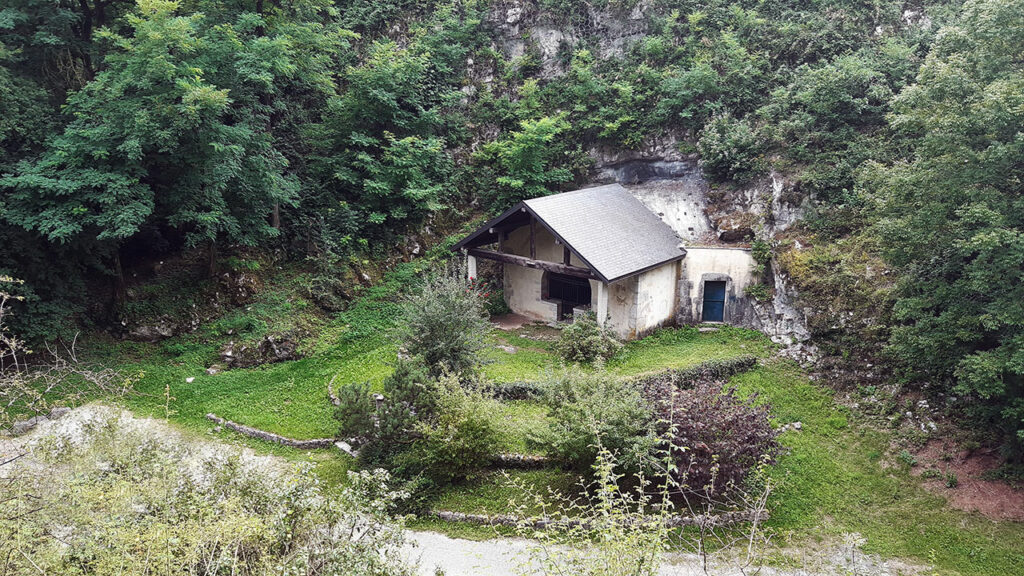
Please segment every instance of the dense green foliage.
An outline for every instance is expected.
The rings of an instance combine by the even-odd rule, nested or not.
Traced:
[[[589,373],[576,368],[552,375],[545,388],[544,400],[548,405],[552,422],[550,430],[541,441],[553,457],[564,464],[582,472],[590,471],[602,447],[615,454],[620,465],[627,470],[638,471],[650,453],[655,441],[650,407],[641,395],[640,388],[631,382],[618,378],[604,371]]]
[[[554,348],[561,358],[567,362],[588,363],[604,361],[613,355],[621,345],[616,341],[612,332],[598,324],[595,313],[588,312],[563,328]]]
[[[594,150],[640,151],[656,139],[698,156],[717,193],[763,180],[771,169],[791,182],[787,202],[805,206],[805,220],[772,245],[767,265],[786,274],[814,314],[808,321],[823,350],[838,357],[893,362],[909,384],[930,383],[929,391],[961,399],[951,407],[1000,429],[1010,451],[1021,454],[1022,408],[1020,250],[1021,0],[972,0],[788,2],[657,0],[647,3],[530,1],[514,23],[503,7],[485,0],[387,1],[138,0],[10,0],[0,12],[0,274],[25,279],[10,325],[31,341],[69,337],[79,326],[117,326],[131,318],[132,277],[154,262],[180,257],[207,260],[211,275],[225,255],[249,245],[312,261],[309,291],[324,308],[342,311],[352,299],[364,262],[385,257],[424,230],[587,181]],[[564,31],[554,48],[529,32],[541,25]],[[764,286],[749,294],[765,301],[773,294]]]
[[[342,387],[339,393],[340,404],[335,414],[340,424],[341,437],[352,438],[360,449],[359,458],[367,466],[385,466],[420,488],[445,485],[472,477],[489,464],[497,450],[499,442],[496,417],[497,403],[492,397],[450,376],[435,380],[418,361],[398,361],[394,371],[384,382],[382,396],[377,401],[366,384],[353,384]]]
[[[891,351],[913,377],[930,380],[967,400],[964,407],[1003,429],[1014,454],[1024,454],[1024,183],[1024,2],[1009,0],[970,1],[957,24],[944,30],[921,68],[915,85],[904,90],[895,101],[893,128],[905,134],[912,145],[909,158],[874,170],[866,180],[876,194],[883,216],[878,226],[885,256],[901,274],[894,314],[898,325],[893,334]]]

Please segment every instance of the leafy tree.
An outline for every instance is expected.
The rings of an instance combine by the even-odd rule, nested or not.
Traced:
[[[14,56],[0,43],[0,105],[0,110],[5,111],[0,118],[0,173],[7,171],[15,162],[36,151],[40,148],[47,133],[53,129],[52,122],[53,112],[48,102],[49,97],[44,87],[31,78],[16,74],[7,68]]]
[[[865,186],[876,194],[883,218],[877,228],[887,260],[901,272],[891,351],[910,377],[943,385],[945,391],[965,399],[960,406],[1000,428],[1011,452],[1024,457],[1024,184],[1024,3],[1020,0],[969,0],[958,23],[942,30],[918,75],[916,84],[903,90],[894,103],[893,127],[912,140],[912,157],[890,166],[874,166],[865,177]]]
[[[572,174],[570,170],[559,165],[560,156],[564,155],[564,145],[557,141],[559,135],[570,126],[561,116],[555,116],[521,122],[521,130],[512,132],[508,138],[489,143],[477,155],[477,160],[495,164],[497,189],[492,192],[496,209],[502,209],[522,200],[551,194],[553,186],[571,180]]]
[[[255,33],[264,22],[258,15],[244,14],[231,24],[207,26],[202,15],[177,16],[178,2],[163,0],[140,0],[138,11],[126,17],[132,33],[127,37],[106,30],[100,34],[116,47],[106,58],[107,68],[68,101],[66,112],[72,120],[63,134],[55,138],[40,161],[22,163],[17,174],[0,182],[11,189],[5,219],[56,242],[72,242],[83,236],[115,245],[137,233],[144,224],[155,221],[183,230],[190,245],[221,240],[251,245],[275,233],[267,218],[275,202],[292,202],[296,183],[284,172],[287,164],[263,129],[268,111],[260,107],[260,96],[274,90],[274,79],[294,72],[288,41],[267,38]]]
[[[312,127],[318,150],[314,163],[316,172],[327,181],[341,187],[341,196],[366,220],[361,233],[383,239],[419,223],[430,213],[442,207],[446,180],[450,171],[443,140],[434,134],[441,124],[438,108],[448,89],[433,82],[430,54],[400,48],[393,42],[373,43],[365,63],[347,70],[345,92],[328,102],[323,121]]]

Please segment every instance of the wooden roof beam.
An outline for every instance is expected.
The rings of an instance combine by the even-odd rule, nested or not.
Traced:
[[[475,248],[470,248],[467,252],[470,256],[533,268],[571,276],[599,280],[600,278],[594,272],[587,268],[533,259],[518,255]]]

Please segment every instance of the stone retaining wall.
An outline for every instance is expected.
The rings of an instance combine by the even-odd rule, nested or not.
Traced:
[[[302,449],[313,449],[328,448],[333,446],[336,440],[333,438],[325,438],[306,440],[297,440],[285,437],[279,435],[236,423],[219,417],[214,414],[208,413],[206,418],[221,426],[225,427],[244,435],[255,438],[291,447]]]

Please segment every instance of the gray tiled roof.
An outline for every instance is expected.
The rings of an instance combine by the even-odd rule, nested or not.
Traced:
[[[681,241],[671,228],[620,185],[612,184],[526,200],[526,206],[574,251],[605,279],[613,281],[682,257],[686,254],[680,247]]]

